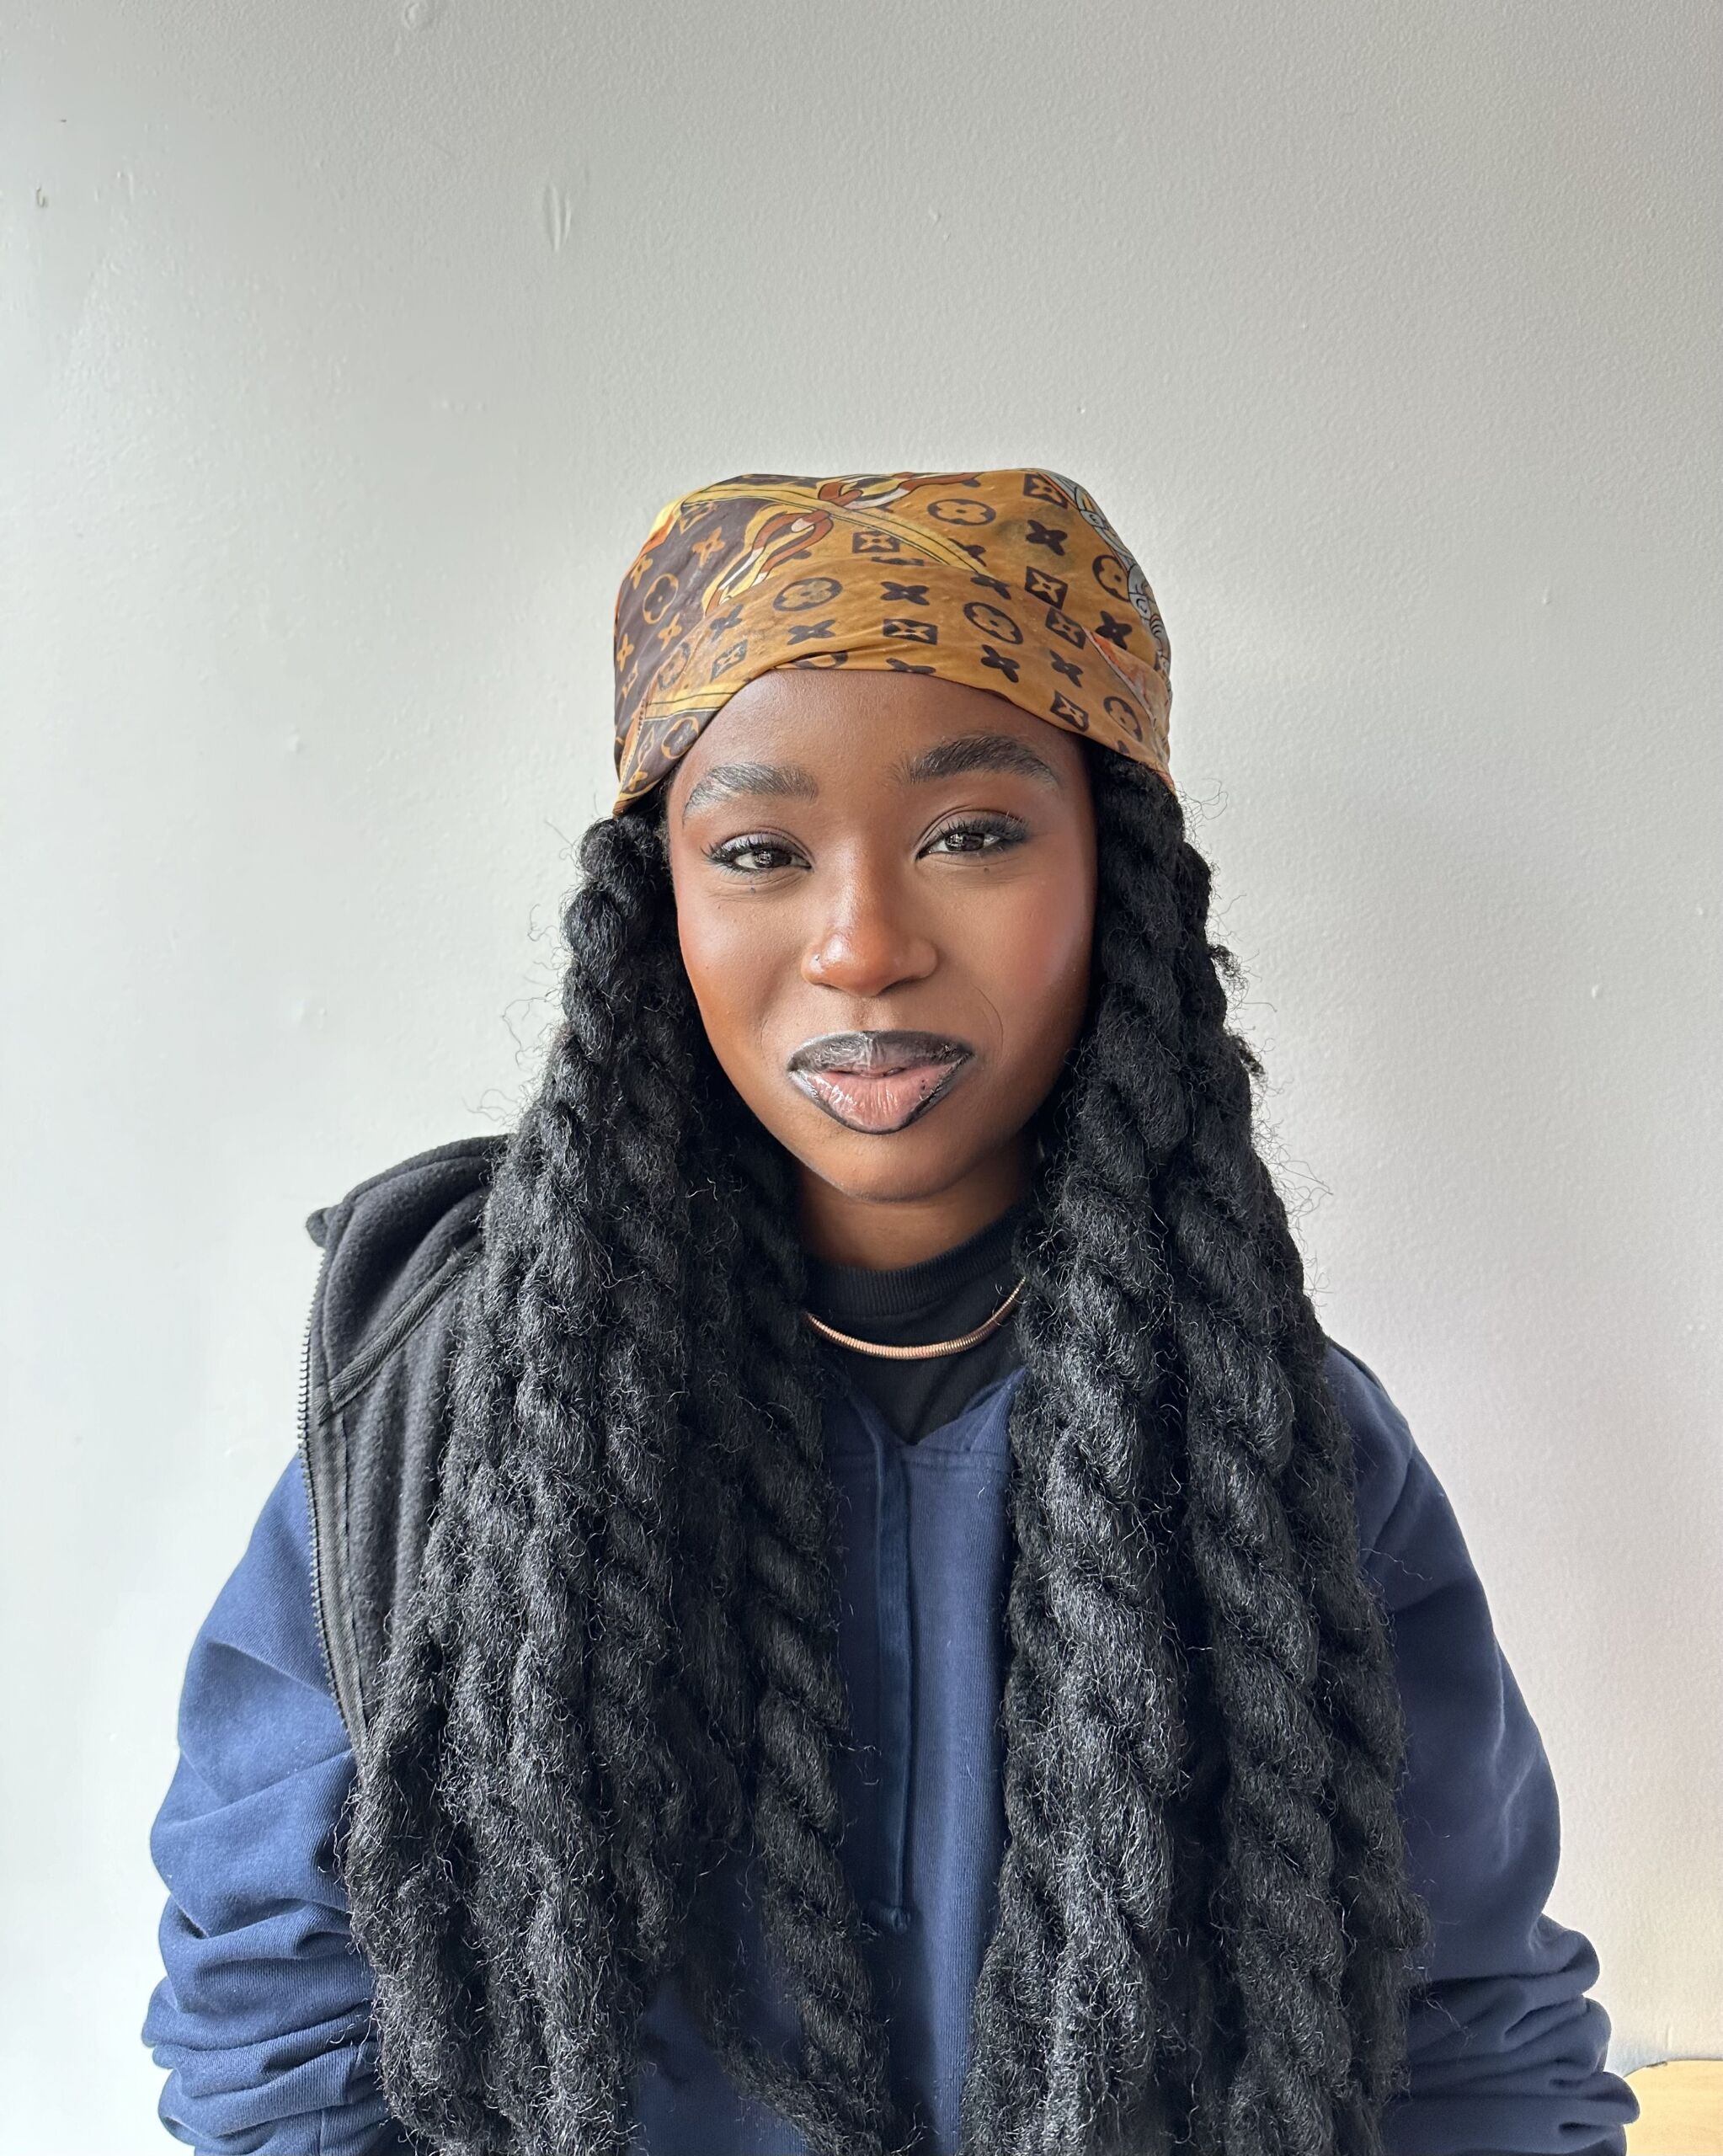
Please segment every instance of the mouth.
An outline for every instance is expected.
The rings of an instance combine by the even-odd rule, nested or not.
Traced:
[[[835,1120],[850,1129],[871,1134],[884,1134],[900,1130],[928,1112],[952,1089],[973,1059],[973,1050],[963,1042],[920,1030],[894,1029],[871,1033],[854,1032],[824,1035],[803,1043],[789,1059],[791,1081]]]

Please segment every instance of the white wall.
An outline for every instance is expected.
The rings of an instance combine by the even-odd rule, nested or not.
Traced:
[[[4,452],[7,1565],[5,2149],[38,2156],[156,2149],[157,2076],[136,2034],[157,1969],[147,1827],[168,1780],[184,1651],[293,1444],[298,1341],[316,1257],[302,1215],[408,1151],[509,1119],[551,1016],[570,841],[610,800],[609,617],[616,579],[664,498],[728,472],[1046,462],[1087,483],[1145,563],[1173,639],[1175,766],[1253,990],[1240,1017],[1271,1063],[1270,1116],[1325,1323],[1382,1373],[1454,1497],[1562,1789],[1566,1849],[1552,1909],[1598,1945],[1619,2069],[1670,2052],[1723,2052],[1720,1413],[1718,510],[1720,15],[1711,4],[1222,5],[504,5],[504,0],[299,0],[295,7],[18,0],[1,116]]]

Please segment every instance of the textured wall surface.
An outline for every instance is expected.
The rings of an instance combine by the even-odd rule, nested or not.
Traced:
[[[292,1447],[299,1337],[315,1262],[302,1215],[404,1153],[510,1118],[552,1013],[570,841],[609,801],[609,618],[616,581],[661,501],[724,473],[1046,462],[1087,483],[1148,568],[1173,640],[1173,762],[1251,988],[1237,1014],[1269,1063],[1268,1127],[1326,1326],[1379,1370],[1453,1495],[1562,1789],[1566,1848],[1553,1908],[1598,1945],[1618,2065],[1723,2046],[1723,1737],[1719,934],[1719,9],[1708,4],[1009,6],[505,6],[501,0],[302,0],[296,6],[14,0],[0,114],[4,776],[8,1727],[3,2148],[36,2156],[155,2149],[157,2074],[139,2042],[161,1898],[144,1838],[169,1775],[184,1650]]]

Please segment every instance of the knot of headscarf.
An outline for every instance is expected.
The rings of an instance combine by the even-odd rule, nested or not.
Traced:
[[[680,496],[662,509],[619,587],[615,620],[616,815],[663,781],[729,696],[755,675],[784,666],[926,673],[999,694],[1040,719],[1086,736],[1153,768],[1169,786],[1170,650],[1163,623],[1142,569],[1086,488],[1046,469],[1011,469],[936,473],[910,472],[818,478],[744,473]]]

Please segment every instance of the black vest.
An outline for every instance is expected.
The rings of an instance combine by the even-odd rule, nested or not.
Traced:
[[[487,1134],[435,1147],[380,1171],[306,1220],[307,1232],[323,1249],[304,1344],[300,1438],[310,1507],[314,1599],[333,1689],[356,1755],[361,1751],[387,1647],[390,1613],[417,1577],[447,1423],[446,1387],[456,1303],[451,1289],[474,1257],[486,1192],[507,1138]]]

